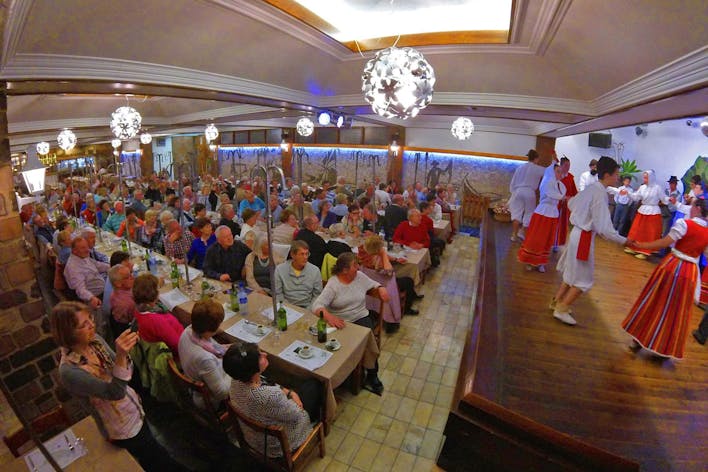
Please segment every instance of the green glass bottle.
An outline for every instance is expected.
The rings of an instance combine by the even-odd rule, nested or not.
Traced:
[[[128,251],[128,247],[127,242],[124,238],[121,242],[121,249],[122,251],[127,253]]]
[[[171,274],[170,276],[173,287],[174,288],[178,288],[179,286],[180,273],[177,264],[173,261],[171,265]]]
[[[320,310],[319,317],[317,324],[317,337],[319,343],[327,343],[327,324],[324,318],[324,312]]]
[[[279,302],[279,307],[277,311],[276,318],[278,329],[281,331],[287,331],[287,312],[283,305],[282,301]]]
[[[209,297],[209,290],[210,286],[208,282],[204,279],[201,284],[202,293],[201,294],[201,299],[206,301]]]
[[[239,302],[238,291],[237,291],[235,283],[232,283],[232,285],[229,297],[230,297],[230,307],[233,312],[238,313],[239,311]]]

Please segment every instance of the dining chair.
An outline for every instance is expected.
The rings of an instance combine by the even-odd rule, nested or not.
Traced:
[[[71,423],[63,407],[60,406],[37,418],[30,423],[30,427],[41,440],[46,440],[66,429],[70,427]],[[2,438],[4,442],[12,454],[16,457],[20,457],[23,453],[27,452],[35,446],[32,442],[30,446],[31,438],[27,430],[23,428],[13,433]]]
[[[209,427],[228,434],[229,429],[228,414],[222,404],[220,408],[214,408],[211,398],[211,394],[207,386],[202,382],[193,379],[183,373],[173,358],[168,359],[168,367],[178,387],[182,388],[185,393],[178,403],[180,407],[188,412],[199,422],[205,424]],[[200,394],[204,400],[205,409],[197,407],[192,400],[194,392]]]
[[[282,426],[273,426],[265,425],[247,416],[235,408],[231,403],[227,401],[227,408],[240,448],[244,450],[256,460],[272,470],[291,471],[297,471],[303,469],[314,452],[316,447],[319,451],[319,457],[325,457],[325,436],[322,422],[316,423],[305,441],[294,451],[290,446],[286,432]],[[275,458],[267,456],[264,451],[260,451],[251,446],[245,439],[242,424],[266,438],[271,437],[279,442],[283,456]]]

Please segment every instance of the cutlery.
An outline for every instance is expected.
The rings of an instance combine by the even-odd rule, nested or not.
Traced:
[[[75,451],[74,450],[74,446],[69,440],[66,434],[63,434],[64,438],[71,452]]]

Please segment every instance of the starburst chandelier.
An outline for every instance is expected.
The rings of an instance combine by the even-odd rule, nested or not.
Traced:
[[[304,117],[299,119],[296,125],[296,129],[299,135],[304,136],[304,137],[309,136],[313,133],[314,129],[314,124],[311,119],[307,118],[308,117]]]
[[[212,123],[211,123],[206,126],[204,134],[205,134],[205,137],[209,143],[213,141],[219,136],[219,132],[216,126]]]
[[[64,129],[58,134],[57,139],[58,144],[60,148],[67,152],[71,151],[75,146],[77,142],[77,139],[75,135],[72,131],[68,129]]]
[[[49,143],[42,141],[44,142],[37,143],[36,148],[38,154],[43,156],[49,153],[50,147]]]
[[[460,140],[465,140],[469,138],[474,131],[474,126],[473,122],[469,119],[465,117],[460,117],[453,121],[451,128],[451,132],[454,137]]]
[[[137,134],[141,127],[142,118],[139,112],[130,106],[123,106],[116,109],[111,116],[110,127],[115,137],[124,140],[133,139]]]
[[[417,50],[407,47],[401,48],[391,47],[377,52],[376,56],[366,64],[362,78],[362,91],[367,102],[371,105],[374,112],[383,117],[406,119],[415,116],[432,101],[433,89],[436,80],[433,68]]]
[[[140,134],[140,142],[145,145],[150,144],[152,140],[152,138],[151,134],[147,132],[142,132],[144,133]]]

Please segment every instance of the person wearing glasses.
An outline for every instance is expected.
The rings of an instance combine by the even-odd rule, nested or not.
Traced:
[[[312,431],[311,422],[319,419],[322,400],[321,395],[322,387],[316,379],[308,379],[295,389],[286,388],[275,384],[269,384],[261,375],[269,365],[266,353],[259,350],[258,345],[253,343],[232,344],[223,356],[223,369],[232,378],[229,399],[233,407],[248,417],[268,426],[282,426],[285,430],[291,448],[296,449],[304,442]],[[265,438],[263,434],[250,429],[247,425],[242,425],[244,436],[249,445],[271,457],[283,456],[281,446],[278,440]]]
[[[97,335],[93,314],[87,305],[77,302],[61,302],[53,308],[50,321],[53,336],[61,351],[59,378],[62,385],[68,392],[84,401],[87,408],[91,410],[101,432],[113,444],[128,450],[146,471],[185,470],[173,461],[165,449],[156,441],[144,419],[145,415],[140,397],[128,384],[132,374],[132,363],[128,354],[138,341],[138,334],[125,329],[115,340],[116,352],[112,350],[102,337]]]

